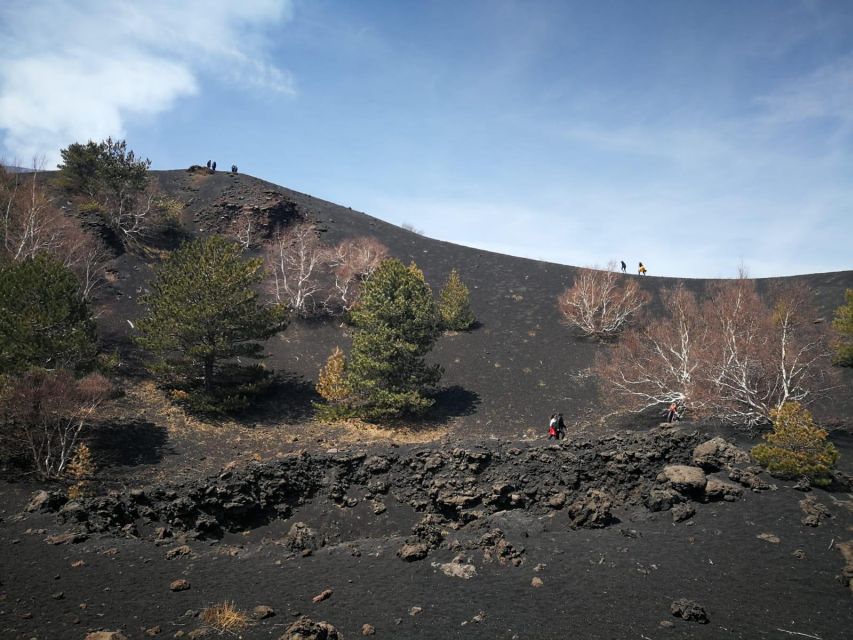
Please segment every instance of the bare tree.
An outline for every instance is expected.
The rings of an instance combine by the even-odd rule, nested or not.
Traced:
[[[251,210],[243,208],[235,219],[232,225],[232,235],[241,246],[245,249],[249,249],[256,244],[257,227]]]
[[[626,280],[625,276],[616,273],[616,264],[612,261],[605,270],[594,268],[582,268],[576,277],[572,287],[563,292],[558,299],[559,310],[565,322],[579,330],[583,335],[603,339],[611,338],[623,330],[626,324],[649,300],[648,294],[641,290],[635,279]]]
[[[709,363],[708,379],[715,389],[715,413],[722,418],[751,425],[769,422],[771,411],[779,409],[787,400],[806,404],[829,384],[823,379],[831,357],[827,336],[810,318],[810,295],[802,286],[790,285],[772,291],[773,307],[766,304],[759,296],[752,281],[740,278],[712,286],[703,311],[711,324],[709,351],[713,358]]]
[[[332,277],[331,290],[325,304],[330,308],[338,307],[348,312],[358,299],[361,285],[368,280],[381,263],[388,255],[388,248],[376,239],[371,237],[360,237],[344,240],[331,250],[328,257]]]
[[[0,197],[3,209],[2,230],[3,248],[8,257],[14,261],[23,260],[44,252],[54,252],[61,246],[63,234],[67,229],[68,221],[56,209],[40,183],[38,176],[41,168],[35,161],[32,173],[8,173],[0,167]]]
[[[623,410],[640,411],[659,406],[664,407],[673,402],[690,407],[691,411],[701,411],[706,402],[702,376],[702,364],[704,360],[707,328],[694,295],[681,284],[671,292],[664,292],[667,302],[666,317],[658,321],[627,330],[617,343],[596,359],[593,370],[601,380],[605,403]]]
[[[328,261],[328,252],[321,244],[313,225],[306,223],[301,223],[277,232],[265,248],[265,259],[272,274],[271,289],[276,302],[288,304],[293,311],[303,316],[312,315],[316,311],[315,296],[323,290],[322,271]]]
[[[57,257],[79,277],[81,284],[81,297],[89,300],[93,292],[103,280],[104,264],[107,257],[104,247],[97,239],[82,230],[76,220],[65,215],[57,209],[39,179],[40,165],[34,161],[32,173],[8,173],[0,167],[0,203],[2,207],[2,226],[0,230],[2,237],[2,249],[11,261],[26,260],[42,253],[51,253]]]
[[[77,381],[67,370],[48,371],[35,368],[13,383],[6,391],[3,404],[3,420],[11,426],[18,445],[28,453],[38,473],[45,477],[55,477],[61,475],[72,455],[82,430],[88,420],[110,393],[110,383],[101,374],[92,374]]]

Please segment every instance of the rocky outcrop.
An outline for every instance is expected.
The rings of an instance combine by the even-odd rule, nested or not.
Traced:
[[[301,617],[289,626],[279,640],[343,640],[343,635],[339,633],[335,627],[324,621],[316,622],[307,617]]]
[[[707,471],[716,471],[732,467],[737,464],[747,464],[751,461],[749,454],[719,436],[698,445],[693,451],[693,464],[702,468]]]

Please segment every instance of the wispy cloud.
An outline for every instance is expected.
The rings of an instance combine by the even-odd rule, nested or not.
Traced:
[[[853,54],[838,59],[804,76],[792,78],[785,84],[772,93],[758,97],[756,101],[765,111],[766,120],[773,123],[785,123],[803,121],[819,118],[831,118],[847,125],[853,124]]]
[[[216,77],[222,81],[262,91],[291,94],[295,91],[290,73],[273,65],[264,57],[269,44],[263,38],[264,29],[290,18],[290,0],[191,0],[179,3],[157,0],[137,4],[104,0],[79,0],[73,3],[59,3],[46,0],[13,0],[0,11],[0,45],[5,55],[0,71],[0,126],[4,131],[4,146],[8,154],[23,160],[42,154],[51,162],[58,156],[58,149],[73,141],[123,135],[128,118],[155,115],[171,108],[178,99],[199,92],[203,76]]]

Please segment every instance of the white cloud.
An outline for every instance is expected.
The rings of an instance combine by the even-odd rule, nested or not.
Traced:
[[[847,56],[835,60],[805,76],[794,78],[774,92],[757,98],[757,103],[766,110],[765,118],[772,123],[787,123],[819,118],[833,118],[847,124],[853,123],[853,56]]]
[[[110,135],[123,137],[127,118],[155,115],[171,108],[176,100],[199,92],[201,75],[214,75],[221,80],[261,91],[294,94],[292,77],[266,60],[263,30],[290,17],[290,0],[194,0],[178,3],[162,0],[132,3],[91,0],[63,3],[46,0],[14,0],[0,11],[0,45],[5,55],[0,71],[0,128],[5,129],[4,145],[9,155],[22,161],[43,154],[52,165],[60,148],[75,140],[100,139]]]

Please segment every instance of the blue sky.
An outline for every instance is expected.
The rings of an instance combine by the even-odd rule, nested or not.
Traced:
[[[7,0],[0,7],[0,154],[9,161],[42,156],[55,165],[59,149],[72,141],[120,136],[158,168],[181,168],[213,158],[224,168],[236,162],[242,171],[398,223],[410,223],[431,237],[516,255],[575,265],[601,265],[623,258],[632,269],[642,259],[652,275],[731,278],[742,264],[755,277],[853,269],[853,2],[800,0],[525,2],[226,0],[124,2]]]

